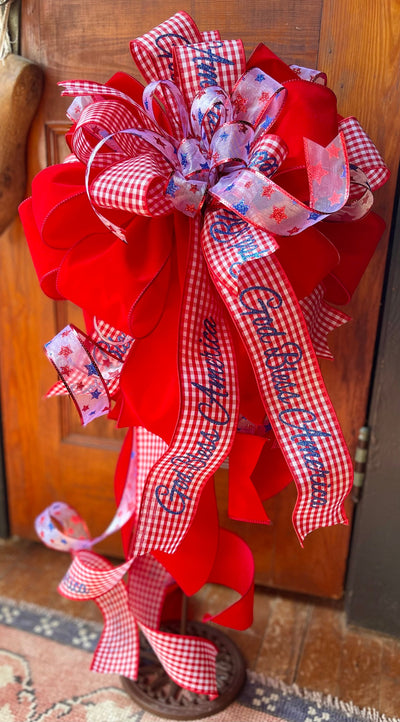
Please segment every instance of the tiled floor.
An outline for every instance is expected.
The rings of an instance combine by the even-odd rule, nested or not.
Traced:
[[[266,589],[258,589],[255,596],[254,623],[245,633],[225,630],[241,648],[249,669],[278,678],[289,684],[296,683],[302,687],[333,695],[362,707],[370,706],[389,716],[400,716],[400,640],[347,625],[340,603],[321,601],[284,595]],[[69,557],[49,550],[33,542],[13,540],[0,543],[0,596],[32,602],[88,619],[99,621],[100,615],[95,604],[70,602],[57,594],[57,585],[69,563]],[[229,591],[210,585],[191,602],[198,620],[205,611],[214,613],[229,604]]]

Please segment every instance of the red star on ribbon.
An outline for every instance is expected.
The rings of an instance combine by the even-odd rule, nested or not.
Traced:
[[[330,197],[328,199],[331,205],[335,205],[338,204],[342,197],[340,193],[339,195],[335,190]]]
[[[59,355],[67,357],[68,356],[72,354],[72,350],[71,348],[67,346],[64,346],[60,348]]]
[[[339,150],[340,150],[338,146],[331,144],[327,147],[327,150],[330,158],[333,157],[338,158],[339,156]]]
[[[323,177],[324,177],[329,174],[327,170],[320,164],[322,163],[318,163],[316,166],[312,166],[311,169],[311,174],[312,180],[315,180],[319,185],[321,182]]]
[[[238,93],[234,101],[235,108],[238,113],[241,111],[245,110],[247,106],[247,99],[243,98],[244,97],[239,94]]]
[[[262,192],[262,196],[268,199],[271,198],[272,194],[275,192],[273,187],[271,184],[270,186],[266,186],[264,187]]]
[[[285,212],[285,208],[284,206],[280,207],[274,206],[273,211],[270,215],[269,217],[272,218],[279,224],[284,220],[288,218]]]
[[[269,93],[265,91],[259,96],[258,102],[261,103],[266,103],[270,98],[271,97]]]
[[[60,372],[63,376],[67,376],[71,374],[72,370],[69,366],[64,366],[60,368]]]

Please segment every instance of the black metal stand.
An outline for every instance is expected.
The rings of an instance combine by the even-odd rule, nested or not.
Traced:
[[[219,650],[216,662],[217,684],[219,695],[215,700],[210,700],[208,696],[194,693],[180,687],[170,679],[146,640],[142,638],[139,672],[138,677],[135,681],[122,677],[123,686],[132,699],[144,709],[160,717],[178,720],[189,720],[200,719],[220,712],[233,702],[241,690],[246,678],[246,669],[242,655],[233,641],[218,629],[210,625],[199,622],[186,621],[186,601],[182,608],[182,616],[180,621],[170,623],[164,627],[165,631],[203,637],[213,642]]]

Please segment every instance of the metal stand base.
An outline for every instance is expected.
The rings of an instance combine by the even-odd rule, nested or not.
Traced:
[[[218,713],[232,703],[239,693],[245,681],[246,673],[245,664],[240,652],[234,643],[223,633],[218,629],[209,625],[198,622],[187,622],[186,634],[203,637],[213,642],[219,650],[216,664],[217,684],[219,695],[217,699],[211,700],[205,695],[200,695],[181,688],[169,678],[152,650],[144,639],[141,648],[141,658],[138,679],[134,681],[123,677],[121,678],[124,688],[134,701],[144,709],[160,717],[178,720],[187,720],[200,719]],[[167,625],[167,631],[179,632],[179,622]]]

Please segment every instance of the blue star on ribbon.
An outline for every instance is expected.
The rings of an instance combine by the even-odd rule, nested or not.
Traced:
[[[95,390],[91,392],[92,399],[93,398],[98,399],[101,394],[100,390],[96,389]]]
[[[319,213],[313,212],[312,212],[308,215],[308,219],[313,220],[317,220],[319,217]]]
[[[171,178],[166,189],[165,194],[171,196],[171,197],[175,197],[176,193],[179,189],[179,186],[175,184],[172,178]]]
[[[243,199],[233,206],[240,214],[245,215],[249,209],[249,208],[248,204],[247,206]]]
[[[267,115],[264,120],[261,124],[261,127],[265,129],[269,127],[273,120],[273,118]]]
[[[92,363],[88,364],[85,364],[88,374],[88,376],[95,375],[99,375],[99,373],[94,364]]]
[[[260,73],[255,77],[256,82],[261,82],[266,79],[265,78],[266,76],[264,74]]]

